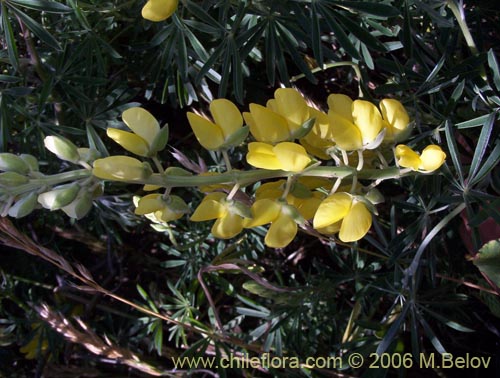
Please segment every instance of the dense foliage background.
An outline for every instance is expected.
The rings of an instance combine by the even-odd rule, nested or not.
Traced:
[[[323,107],[330,92],[371,99],[396,98],[405,104],[414,122],[413,147],[435,142],[445,149],[448,157],[440,175],[410,177],[385,182],[379,187],[385,198],[369,236],[351,245],[302,234],[283,251],[263,246],[264,230],[250,231],[228,242],[211,238],[209,225],[181,220],[167,228],[152,228],[147,220],[133,214],[132,196],[143,192],[139,186],[109,183],[86,219],[71,223],[63,213],[37,210],[24,219],[1,219],[0,302],[0,376],[143,376],[163,374],[167,376],[339,376],[337,372],[314,369],[173,370],[171,356],[219,356],[224,352],[271,353],[298,357],[361,354],[367,357],[374,352],[425,354],[446,352],[492,357],[491,377],[499,364],[500,312],[499,245],[488,241],[500,238],[500,147],[498,130],[500,78],[498,62],[499,10],[494,1],[347,1],[325,0],[299,1],[181,1],[174,16],[156,24],[140,18],[143,1],[1,0],[0,151],[38,156],[44,172],[60,173],[69,167],[44,149],[43,140],[46,135],[63,135],[78,145],[95,147],[104,156],[120,150],[104,136],[106,128],[120,125],[122,110],[141,104],[170,127],[169,147],[161,157],[166,166],[177,164],[178,150],[194,161],[216,169],[222,157],[201,151],[186,121],[185,112],[191,108],[206,109],[209,100],[224,96],[242,105],[265,102],[279,85],[294,86]],[[342,373],[348,376],[456,376],[454,370],[350,369],[345,364]],[[201,195],[187,188],[179,193],[195,206]],[[222,319],[224,333],[216,328],[215,315]],[[234,149],[235,162],[243,156],[243,150]],[[470,377],[488,374],[470,370]],[[208,300],[208,295],[215,304],[216,315]],[[263,287],[266,280],[276,288]]]

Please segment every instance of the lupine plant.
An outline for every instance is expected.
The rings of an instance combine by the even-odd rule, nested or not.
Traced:
[[[355,376],[378,377],[420,374],[422,357],[449,352],[458,355],[495,356],[500,310],[499,160],[500,69],[497,63],[495,15],[483,3],[471,6],[460,1],[197,1],[183,0],[97,1],[5,0],[0,2],[2,42],[0,108],[0,239],[5,246],[0,267],[0,369],[14,376],[64,376],[68,370],[73,374],[103,376]],[[220,358],[232,355],[243,364],[227,370],[199,362],[179,369],[173,357]],[[294,366],[252,366],[243,362],[265,354],[295,359]],[[308,357],[338,357],[342,362],[329,370],[307,364]],[[366,362],[354,368],[348,358],[357,352]],[[430,365],[424,374],[439,377],[444,373]],[[385,354],[393,357],[389,365],[379,357]]]

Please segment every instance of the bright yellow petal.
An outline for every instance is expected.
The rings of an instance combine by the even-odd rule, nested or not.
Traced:
[[[275,143],[287,140],[290,136],[287,120],[282,116],[263,106],[251,103],[249,107],[252,120],[250,123],[245,117],[251,133],[254,136],[256,140],[260,142]]]
[[[262,199],[257,201],[252,205],[251,209],[252,215],[252,219],[245,224],[245,228],[251,228],[260,226],[265,224],[270,223],[277,219],[280,214],[281,210],[281,205],[274,200],[268,199]]]
[[[302,96],[297,90],[290,88],[280,88],[275,91],[275,98],[278,113],[286,118],[290,122],[289,125],[290,131],[292,132],[301,126],[301,125],[310,118],[308,105]]]
[[[290,244],[295,237],[297,233],[297,225],[295,221],[289,216],[282,213],[271,225],[267,233],[264,241],[267,246],[273,248],[283,248]]]
[[[435,145],[428,145],[422,152],[420,157],[421,163],[419,168],[427,172],[431,172],[438,169],[444,162],[446,158],[446,155],[439,146]]]
[[[221,239],[228,239],[233,237],[237,235],[242,231],[243,227],[243,218],[236,214],[229,212],[221,218],[217,219],[212,228],[211,231],[214,236]]]
[[[280,162],[282,167],[281,169],[291,172],[299,172],[303,170],[311,161],[311,159],[308,155],[305,149],[300,145],[295,143],[287,142],[282,142],[273,147],[273,151],[277,158]]]
[[[95,160],[93,164],[93,169],[92,174],[97,177],[103,179],[119,181],[130,181],[141,180],[147,177],[151,173],[150,168],[148,172],[143,163],[137,159],[126,156],[111,156],[104,158]]]
[[[352,112],[354,123],[359,129],[363,140],[363,144],[368,144],[375,140],[382,129],[383,125],[382,117],[377,107],[370,102],[363,100],[354,100],[352,108]]]
[[[155,117],[145,109],[138,107],[134,107],[126,110],[122,113],[122,118],[126,125],[136,134],[142,138],[151,146],[153,142],[160,130],[159,124]]]
[[[379,106],[381,110],[383,118],[391,125],[395,133],[399,133],[407,129],[410,120],[407,112],[403,105],[398,100],[392,99],[384,99],[380,102]]]
[[[338,147],[346,151],[352,151],[362,149],[363,145],[363,142],[360,130],[351,122],[347,120],[343,117],[335,113],[330,111],[328,114],[331,124],[332,135],[334,136],[334,140]]]
[[[327,227],[339,221],[345,217],[348,213],[351,207],[352,201],[352,197],[347,193],[336,193],[329,196],[321,202],[317,210],[313,220],[313,226],[315,229],[319,229]]]
[[[224,142],[224,138],[221,127],[217,125],[203,117],[191,112],[187,112],[187,117],[193,131],[198,141],[205,149],[210,150],[215,150],[219,148]]]
[[[410,168],[414,170],[418,170],[421,164],[421,160],[419,155],[409,147],[405,145],[397,145],[395,151],[395,155],[399,165],[405,168]]]
[[[323,199],[315,196],[306,199],[294,197],[292,201],[288,201],[290,196],[287,196],[287,200],[289,204],[294,206],[299,212],[302,217],[307,220],[313,218]]]
[[[141,137],[133,133],[113,128],[107,128],[107,136],[109,137],[119,144],[128,151],[140,156],[144,156],[145,157],[149,155],[149,146],[147,142]]]
[[[349,97],[345,95],[341,94],[332,94],[328,96],[327,101],[329,107],[329,111],[341,116],[352,123],[354,122],[352,115],[352,108],[353,100]]]
[[[350,210],[343,220],[342,223],[339,234],[339,239],[344,242],[351,242],[359,240],[364,237],[370,228],[372,223],[372,217],[365,204],[361,202],[356,202],[351,208]]]
[[[135,214],[139,215],[143,215],[155,212],[165,207],[165,203],[162,199],[162,195],[158,193],[153,193],[155,194],[150,194],[145,196],[140,199],[137,207],[135,210]]]
[[[220,202],[223,198],[227,197],[225,193],[211,193],[204,198],[190,218],[191,221],[204,221],[214,219],[221,218],[227,214],[227,209],[225,205]]]
[[[253,166],[257,168],[262,168],[266,169],[275,170],[282,169],[282,165],[280,161],[276,156],[273,150],[273,146],[269,144],[258,142],[252,142],[248,144],[248,149],[249,151],[246,157],[248,163]]]
[[[226,139],[241,128],[243,125],[243,118],[239,110],[234,103],[226,99],[215,99],[210,104],[210,111],[214,119],[215,123],[221,127],[225,139]]]
[[[327,235],[332,235],[338,232],[339,232],[340,229],[342,224],[342,220],[339,221],[326,227],[316,229],[319,233]]]
[[[142,9],[142,17],[146,19],[151,21],[156,22],[162,21],[168,19],[176,10],[178,6],[178,0],[149,0]]]

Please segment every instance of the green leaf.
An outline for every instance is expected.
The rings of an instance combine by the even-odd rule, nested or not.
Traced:
[[[10,8],[20,19],[24,23],[28,29],[34,33],[40,40],[56,50],[62,50],[59,43],[45,28],[32,18],[26,14],[15,8]]]
[[[54,1],[42,0],[9,0],[10,3],[19,5],[27,8],[41,11],[51,13],[70,13],[73,11],[72,8],[60,3]]]
[[[357,23],[340,13],[337,13],[336,17],[344,26],[346,30],[348,30],[362,42],[372,49],[376,51],[382,52],[386,52],[386,49],[384,45],[368,31]]]
[[[473,263],[480,271],[498,286],[500,286],[500,239],[496,239],[489,242],[484,245],[473,258]]]
[[[494,52],[491,48],[487,53],[488,59],[488,64],[491,69],[493,73],[493,79],[497,90],[500,91],[500,73],[498,63],[495,56]]]
[[[361,61],[361,56],[358,51],[345,32],[342,26],[338,22],[334,16],[332,12],[327,9],[318,6],[318,10],[321,10],[321,15],[324,17],[327,24],[343,49],[345,50],[345,52],[353,58]]]
[[[456,142],[455,138],[453,134],[453,127],[450,121],[446,119],[445,124],[445,133],[448,146],[454,166],[459,176],[460,182],[463,186],[464,181],[464,177],[462,169],[462,165],[460,159]]]
[[[7,6],[1,1],[2,30],[3,29],[7,46],[7,50],[10,63],[17,71],[19,68],[18,51],[12,27],[9,20],[8,15]]]
[[[479,168],[487,148],[493,129],[496,117],[496,113],[492,113],[486,120],[482,128],[473,157],[469,173],[469,181],[474,180],[476,174]]]
[[[473,119],[456,124],[456,128],[461,129],[472,128],[480,126],[483,126],[484,124],[491,114],[497,114],[495,113],[491,113],[481,116],[477,117]]]
[[[398,16],[400,13],[399,9],[387,4],[383,4],[379,2],[374,2],[352,1],[344,1],[340,2],[336,2],[336,5],[360,11],[369,14],[377,16],[386,17],[391,17]]]

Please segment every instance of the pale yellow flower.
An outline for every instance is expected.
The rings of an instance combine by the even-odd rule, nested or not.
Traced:
[[[274,145],[258,142],[252,142],[248,144],[249,151],[247,155],[247,162],[254,167],[272,170],[283,170],[291,172],[301,172],[311,161],[311,159],[304,148],[299,144],[288,142],[283,142],[273,146]]]
[[[420,155],[406,145],[396,145],[395,155],[400,167],[409,168],[415,171],[420,171],[424,173],[429,173],[434,171],[441,167],[446,158],[446,155],[438,145],[430,145],[425,148]]]
[[[163,21],[171,17],[176,10],[178,6],[178,0],[149,0],[144,6],[141,13],[142,17],[150,21],[157,22]]]

